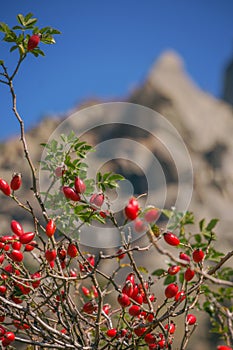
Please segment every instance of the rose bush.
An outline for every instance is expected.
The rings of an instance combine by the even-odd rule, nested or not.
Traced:
[[[98,173],[95,179],[88,178],[85,160],[92,147],[72,133],[61,136],[60,143],[54,140],[44,146],[47,155],[40,167],[49,174],[51,183],[47,192],[41,193],[38,185],[36,168],[32,160],[24,131],[24,121],[17,109],[14,79],[29,53],[37,57],[44,54],[39,45],[55,43],[53,35],[61,33],[52,27],[37,28],[37,19],[30,14],[17,16],[18,24],[12,28],[1,21],[0,30],[3,34],[3,41],[11,45],[10,51],[18,50],[19,58],[13,72],[9,72],[4,60],[0,60],[1,74],[0,82],[10,89],[13,112],[20,125],[22,145],[32,178],[32,189],[40,207],[43,219],[37,218],[31,205],[21,194],[22,179],[20,174],[13,174],[11,179],[0,178],[1,196],[7,196],[31,215],[31,229],[27,232],[18,220],[9,221],[9,231],[0,235],[0,336],[2,348],[15,349],[20,342],[30,349],[172,349],[176,333],[183,334],[178,349],[186,349],[192,334],[197,328],[200,311],[204,311],[209,315],[213,331],[219,335],[222,343],[216,349],[232,349],[233,341],[232,314],[233,310],[231,303],[233,269],[224,265],[233,256],[233,251],[223,254],[216,249],[216,237],[214,230],[218,220],[200,221],[198,229],[192,212],[181,213],[174,210],[159,209],[154,205],[144,207],[141,198],[130,197],[121,214],[115,215],[107,193],[116,188],[123,177],[113,173]],[[83,249],[80,243],[79,232],[84,225],[95,224],[116,226],[123,243],[111,254],[101,251],[93,253]],[[153,249],[157,255],[166,258],[167,267],[160,266],[149,273],[146,265],[138,266],[135,253],[145,254]],[[130,230],[147,235],[147,243],[139,245],[132,242]],[[103,268],[105,261],[112,261],[113,270],[108,275]],[[158,223],[161,215],[169,220],[169,224],[163,227]],[[190,232],[190,225],[196,225],[194,233]],[[119,274],[122,278],[117,282]]]

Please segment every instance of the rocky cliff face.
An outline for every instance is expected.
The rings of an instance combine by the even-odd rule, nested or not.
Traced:
[[[228,242],[228,244],[232,244],[232,221],[231,214],[233,207],[233,172],[231,161],[233,154],[233,141],[232,137],[233,125],[233,111],[230,106],[202,91],[197,87],[185,72],[182,60],[173,52],[169,52],[160,57],[152,68],[144,84],[130,96],[130,101],[144,105],[156,110],[166,117],[177,129],[180,133],[190,153],[193,165],[194,175],[194,189],[190,209],[194,211],[199,217],[216,217],[221,218],[221,233]]]

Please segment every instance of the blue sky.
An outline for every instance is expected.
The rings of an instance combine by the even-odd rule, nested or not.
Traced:
[[[50,0],[46,2],[21,0],[8,0],[1,3],[1,10],[0,21],[6,22],[11,26],[15,24],[17,14],[32,12],[39,20],[39,27],[49,25],[61,30],[62,35],[56,37],[57,44],[53,46],[41,45],[46,53],[46,58],[35,59],[32,55],[24,64],[23,68],[16,79],[15,84],[20,111],[24,118],[26,127],[30,128],[46,115],[64,113],[90,97],[98,97],[107,100],[122,100],[132,89],[144,80],[148,71],[155,60],[167,49],[174,49],[183,57],[187,71],[194,81],[204,90],[216,96],[221,96],[223,70],[227,62],[233,57],[233,0],[120,0],[116,1],[106,0]],[[10,104],[10,95],[5,86],[0,86],[0,119],[1,123],[0,140],[18,134],[18,125],[11,111]],[[9,55],[7,44],[0,42],[0,59],[5,59],[9,68],[16,60],[16,54]]]

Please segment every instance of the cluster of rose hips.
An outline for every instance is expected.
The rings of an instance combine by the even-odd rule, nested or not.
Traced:
[[[133,221],[133,227],[135,232],[138,233],[142,233],[148,230],[150,224],[151,224],[157,221],[159,217],[160,213],[159,209],[152,206],[148,206],[144,211],[141,211],[138,201],[135,197],[133,197],[129,199],[128,203],[124,209],[124,212],[126,219]]]
[[[0,237],[0,249],[1,253],[0,258],[0,263],[4,263],[3,262],[6,256],[11,260],[16,263],[20,263],[24,258],[23,252],[29,252],[33,250],[37,246],[37,242],[34,240],[35,232],[24,232],[22,225],[16,220],[12,220],[11,225],[12,235],[4,235]]]
[[[148,346],[149,349],[163,349],[172,344],[174,334],[176,330],[176,325],[172,320],[164,325],[164,332],[151,330],[150,326],[156,318],[156,312],[145,311],[143,304],[148,304],[148,301],[155,302],[155,298],[154,294],[150,293],[150,282],[144,282],[144,285],[136,282],[135,273],[132,272],[127,275],[125,282],[117,299],[117,300],[126,315],[127,313],[131,318],[131,323],[127,322],[130,324],[131,332],[127,329],[123,328],[118,329],[116,328],[111,328],[106,331],[106,335],[113,340],[118,340],[125,337],[125,341],[126,341],[132,338],[132,331],[136,337],[143,339]],[[167,299],[176,297],[179,288],[172,284],[171,284],[165,288],[165,295]],[[196,317],[192,314],[188,314],[186,317],[186,322],[190,327],[196,323]],[[175,300],[180,302],[184,299],[176,298]]]
[[[18,222],[12,219],[11,225],[12,235],[5,235],[0,237],[0,259],[1,271],[0,292],[0,296],[6,297],[14,303],[19,304],[23,303],[25,296],[40,286],[41,272],[36,272],[25,275],[23,272],[21,264],[24,258],[24,252],[31,251],[37,246],[36,241],[33,241],[35,234],[34,232],[24,232],[22,225]],[[2,346],[5,347],[14,341],[15,337],[14,333],[12,331],[8,331],[0,324],[0,338],[2,342]],[[28,329],[29,325],[26,323],[21,324],[20,320],[13,320],[12,322],[16,329]],[[0,315],[0,322],[4,322],[5,315]],[[24,279],[25,277],[30,279],[30,282]]]
[[[86,201],[84,197],[82,199],[82,195],[85,193],[86,189],[86,185],[84,181],[79,177],[76,177],[74,181],[74,187],[68,186],[62,186],[61,190],[66,198],[67,199],[75,202],[79,202],[80,201],[84,202]],[[89,201],[90,209],[94,212],[98,210],[101,217],[105,218],[107,216],[107,212],[100,210],[104,202],[104,194],[102,193],[93,193],[90,198]],[[65,171],[63,167],[57,167],[55,171],[55,175],[58,177],[62,177],[64,175]]]
[[[63,245],[58,247],[58,249],[53,248],[45,250],[45,258],[49,264],[52,269],[54,267],[56,258],[58,257],[62,269],[65,269],[67,266],[67,258],[68,256],[71,260],[72,259],[78,256],[78,249],[76,244],[71,242],[70,242],[67,247],[63,246]],[[94,255],[88,255],[83,262],[79,262],[79,268],[81,272],[89,272],[91,266],[91,269],[95,264],[95,259]],[[50,219],[47,224],[45,230],[46,235],[51,239],[54,235],[56,231],[56,227],[55,223],[53,219]],[[77,275],[73,273],[73,269],[72,271],[71,269],[70,274],[71,277],[75,277]]]
[[[171,346],[176,329],[176,325],[172,319],[163,325],[158,332],[157,327],[153,328],[153,324],[158,316],[154,310],[147,310],[148,303],[155,303],[156,299],[154,294],[150,292],[151,282],[147,281],[140,283],[136,281],[135,272],[128,274],[117,298],[122,311],[120,317],[129,317],[123,326],[109,327],[105,333],[107,339],[111,342],[123,342],[128,343],[133,336],[147,344],[148,348],[158,350],[167,348]],[[21,224],[17,220],[12,220],[11,225],[12,234],[0,237],[0,256],[1,272],[0,295],[8,298],[16,304],[22,303],[25,297],[41,286],[42,273],[38,271],[30,274],[30,280],[23,279],[23,283],[19,282],[22,275],[20,267],[24,257],[24,253],[32,251],[39,246],[35,240],[36,232],[25,232]],[[56,260],[64,271],[64,276],[78,278],[77,274],[70,264],[72,259],[78,263],[80,273],[90,274],[95,266],[95,255],[79,256],[79,249],[75,242],[57,244],[54,238],[56,231],[56,225],[54,219],[49,219],[44,230],[49,240],[44,256],[50,267],[54,268]],[[151,228],[160,215],[159,209],[151,206],[142,211],[136,198],[132,197],[124,209],[126,219],[132,221],[135,232],[141,233]],[[181,268],[185,268],[184,279],[186,284],[194,278],[196,270],[190,266],[202,263],[206,255],[202,249],[194,249],[191,253],[179,252],[179,259],[180,263],[169,266],[165,275],[173,276],[179,273]],[[97,315],[99,304],[99,293],[94,285],[87,287],[82,284],[80,288],[83,296],[82,312],[92,317]],[[74,187],[63,186],[62,190],[66,198],[72,201],[88,201],[82,196],[86,190],[86,186],[82,178],[76,177],[74,183]],[[178,304],[186,299],[186,288],[179,290],[177,283],[170,283],[165,287],[164,296],[166,301],[172,301]],[[22,182],[20,174],[14,174],[10,184],[0,178],[0,189],[7,197],[20,188]],[[107,214],[101,210],[105,196],[101,193],[93,193],[88,202],[93,212],[97,210],[103,217]],[[15,334],[0,325],[0,338],[4,348],[15,340]],[[181,245],[180,239],[171,231],[167,231],[162,236],[158,235],[158,240],[162,237],[167,244],[176,247]],[[65,301],[65,290],[60,290],[50,302],[50,308],[55,313],[60,304]],[[117,310],[113,310],[110,304],[104,302],[101,313],[106,320],[117,315]],[[30,329],[29,323],[13,319],[12,323],[16,329]],[[194,326],[197,320],[195,314],[187,313],[185,322],[187,326]],[[126,254],[122,247],[116,255],[119,260],[124,258]],[[56,169],[56,176],[62,176],[64,169]],[[217,350],[233,350],[222,344]],[[0,315],[0,322],[4,321],[6,315]],[[66,334],[66,329],[62,328],[61,332]],[[4,267],[3,262],[7,262]],[[11,276],[15,276],[12,281]]]
[[[171,275],[175,275],[180,271],[181,267],[182,266],[187,268],[184,273],[184,277],[185,281],[189,282],[190,281],[194,278],[195,274],[195,270],[190,266],[191,260],[190,256],[184,252],[180,252],[179,255],[179,259],[184,261],[184,264],[177,265],[173,265],[168,268],[168,274]],[[173,233],[169,231],[168,231],[163,234],[163,235],[165,242],[172,246],[179,246],[180,242],[179,238]],[[205,257],[205,254],[203,250],[198,248],[199,249],[195,249],[192,253],[192,259],[194,263],[202,263]]]
[[[10,184],[6,181],[4,179],[0,178],[0,189],[6,196],[10,196],[12,191],[16,191],[17,190],[21,187],[22,181],[21,174],[17,173],[15,174],[13,174],[13,176],[11,180]]]
[[[9,331],[7,331],[1,324],[0,327],[0,341],[2,342],[2,346],[5,347],[6,347],[12,343],[15,339],[15,334],[13,332]]]

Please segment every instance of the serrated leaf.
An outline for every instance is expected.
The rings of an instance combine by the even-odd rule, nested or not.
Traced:
[[[23,15],[22,14],[18,14],[17,17],[18,22],[23,26],[25,26],[25,19]]]
[[[211,231],[216,225],[218,223],[219,219],[212,219],[209,223],[206,228],[207,231]]]

